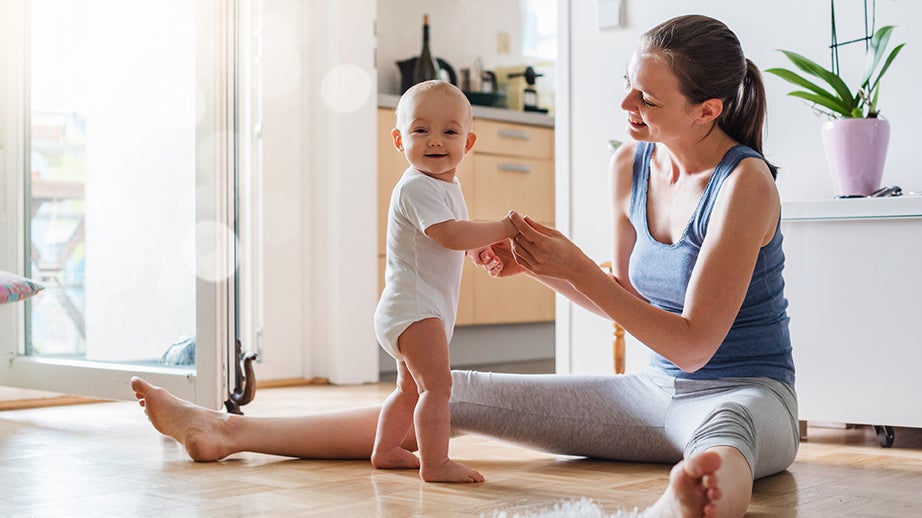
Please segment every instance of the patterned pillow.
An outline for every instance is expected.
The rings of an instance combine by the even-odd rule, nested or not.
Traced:
[[[0,304],[10,302],[14,302],[27,299],[37,294],[44,289],[44,286],[30,279],[17,275],[8,272],[0,271]]]

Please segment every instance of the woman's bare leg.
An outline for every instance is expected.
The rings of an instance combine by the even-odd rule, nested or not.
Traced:
[[[485,479],[480,473],[448,457],[450,430],[450,400],[452,385],[447,338],[442,321],[436,318],[430,318],[413,323],[399,336],[398,345],[407,367],[419,390],[419,396],[414,415],[414,421],[420,453],[420,477],[427,482],[481,482]]]
[[[752,487],[752,476],[748,463],[739,451],[731,447],[715,447],[694,454],[679,463],[672,469],[667,489],[657,502],[646,512],[652,516],[663,517],[740,517],[745,515],[751,499]]]
[[[372,451],[380,406],[370,406],[329,413],[289,418],[263,418],[234,415],[207,409],[177,398],[162,388],[154,386],[139,378],[132,378],[131,387],[153,426],[159,431],[183,444],[192,459],[198,461],[215,461],[235,453],[245,451],[303,458],[334,459],[369,459]],[[410,433],[405,444],[407,450],[416,450],[415,437]]]
[[[397,361],[397,387],[388,397],[382,406],[377,426],[377,431],[371,461],[373,466],[380,469],[417,469],[421,466],[419,459],[411,452],[403,447],[403,443],[408,433],[412,428],[414,417],[414,411],[419,398],[417,386],[404,361]]]

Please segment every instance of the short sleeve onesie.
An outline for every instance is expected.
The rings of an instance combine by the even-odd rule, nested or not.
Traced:
[[[456,317],[464,255],[464,251],[447,249],[426,235],[425,231],[429,226],[451,220],[468,220],[468,213],[458,180],[447,182],[426,175],[411,167],[407,169],[393,190],[388,213],[386,249],[385,287],[374,316],[375,331],[378,341],[385,350],[397,359],[401,359],[396,340],[411,323],[435,316],[443,321],[448,341],[452,336]]]

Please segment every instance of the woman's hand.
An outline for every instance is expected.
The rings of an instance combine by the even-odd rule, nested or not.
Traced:
[[[557,230],[540,224],[527,217],[523,217],[517,213],[512,213],[511,218],[519,233],[513,240],[512,252],[516,263],[528,271],[537,275],[566,280],[582,267],[582,262],[593,268],[597,268],[596,264],[581,251],[576,245]]]

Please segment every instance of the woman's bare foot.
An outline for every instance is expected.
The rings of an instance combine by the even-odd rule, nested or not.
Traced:
[[[195,405],[174,396],[164,389],[153,385],[138,377],[131,377],[130,385],[153,426],[161,433],[170,437],[182,444],[191,458],[196,461],[213,461],[222,459],[233,452],[221,445],[226,435],[223,430],[229,416],[225,414]]]
[[[480,473],[458,462],[447,460],[443,463],[435,466],[423,464],[420,471],[420,477],[427,482],[483,482],[484,478]]]
[[[378,469],[420,469],[420,463],[419,458],[411,452],[401,447],[397,447],[383,452],[375,450],[372,454],[371,461],[373,466]]]
[[[644,514],[649,516],[686,518],[697,517],[712,517],[717,515],[716,501],[721,497],[716,472],[721,466],[721,457],[714,451],[704,451],[695,454],[674,466],[670,474],[669,485],[660,499]]]

